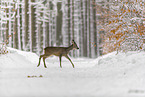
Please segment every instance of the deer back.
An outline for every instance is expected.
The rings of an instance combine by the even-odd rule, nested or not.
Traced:
[[[68,48],[64,47],[46,47],[44,50],[45,54],[48,55],[53,55],[58,56],[68,54],[68,53],[66,49]]]

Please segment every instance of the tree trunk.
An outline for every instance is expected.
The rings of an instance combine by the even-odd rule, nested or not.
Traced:
[[[25,31],[24,34],[24,42],[25,40],[24,45],[24,49],[27,50],[28,50],[28,47],[26,47],[30,44],[28,44],[29,42],[29,38],[28,40],[29,34],[28,29],[29,25],[28,27],[29,23],[29,21],[28,8],[29,4],[28,6],[28,0],[24,0],[25,6],[24,5],[25,10],[24,14],[25,12],[25,18],[24,31]]]
[[[63,14],[61,8],[62,8],[62,4],[63,3],[59,2],[57,4],[57,15],[58,13],[57,18],[57,22],[56,26],[57,24],[56,28],[57,26],[56,31],[57,29],[56,34],[56,42],[58,43],[56,43],[59,47],[62,43],[62,18]]]
[[[30,35],[31,39],[31,43],[32,41],[31,46],[31,51],[36,52],[36,36],[35,29],[36,31],[35,24],[35,19],[36,21],[35,16],[35,10],[34,5],[31,5],[31,37]],[[35,2],[35,0],[31,0],[31,2]]]

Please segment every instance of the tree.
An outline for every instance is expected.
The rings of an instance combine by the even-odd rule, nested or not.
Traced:
[[[1,26],[2,30],[0,28],[1,32],[2,40],[3,42],[8,36],[12,36],[11,39],[9,37],[9,46],[12,47],[23,50],[28,51],[34,52],[38,54],[39,54],[43,53],[43,49],[47,46],[67,46],[71,45],[71,41],[74,39],[79,45],[80,49],[77,51],[71,51],[70,55],[75,57],[77,56],[94,57],[98,56],[100,52],[99,49],[99,42],[100,40],[98,30],[96,30],[97,26],[97,21],[96,10],[94,7],[96,3],[96,0],[89,1],[87,0],[8,0],[13,2],[13,7],[8,7],[7,9],[8,11],[3,13],[3,14],[7,14],[2,16],[4,16],[8,19],[4,20],[6,18],[0,18],[2,22],[1,21]],[[7,6],[7,3],[3,3],[0,5],[4,6]],[[8,15],[8,12],[9,13],[13,14],[14,13],[14,15]],[[12,9],[15,9],[13,13]],[[5,2],[5,0],[2,1]]]
[[[110,16],[109,21],[106,22],[103,28],[104,31],[107,32],[105,36],[105,38],[103,46],[103,52],[106,53],[121,49],[119,50],[123,50],[121,51],[128,50],[133,50],[132,45],[138,45],[136,50],[141,49],[143,44],[143,42],[137,41],[139,42],[133,43],[133,41],[130,41],[130,43],[128,46],[126,43],[128,39],[132,39],[136,41],[136,39],[142,40],[144,39],[143,35],[145,34],[144,31],[143,17],[138,13],[141,13],[143,11],[142,7],[144,6],[139,4],[141,3],[138,1],[129,0],[127,1],[123,0],[119,0],[115,2],[114,1],[113,4],[110,4],[111,10],[110,14],[111,13],[113,12],[114,13]],[[136,47],[137,46],[134,46],[134,50]],[[140,2],[144,3],[143,1]],[[139,6],[141,7],[136,7]]]

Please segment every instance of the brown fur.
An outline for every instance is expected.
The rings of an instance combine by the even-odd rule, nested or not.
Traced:
[[[60,62],[60,67],[62,67],[61,64],[61,57],[63,56],[67,58],[71,63],[74,69],[74,65],[71,60],[68,56],[69,51],[73,49],[79,49],[77,45],[73,39],[72,44],[72,45],[68,47],[48,47],[44,48],[44,54],[42,55],[40,55],[39,62],[37,68],[40,64],[41,59],[43,56],[44,67],[47,68],[45,63],[45,59],[50,56],[52,55],[59,56]]]

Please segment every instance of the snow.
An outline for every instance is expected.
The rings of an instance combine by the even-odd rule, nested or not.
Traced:
[[[71,63],[66,59],[62,57],[62,68],[59,67],[59,61],[58,57],[51,57],[47,58],[46,62],[47,68],[44,68],[42,60],[40,67],[37,67],[39,56],[33,53],[21,51],[10,48],[8,48],[10,53],[4,55],[0,55],[0,97],[145,97],[145,52],[136,52],[120,53],[116,55],[116,51],[103,56],[96,59],[78,58],[71,58],[74,64],[75,64],[75,68],[72,68]]]

